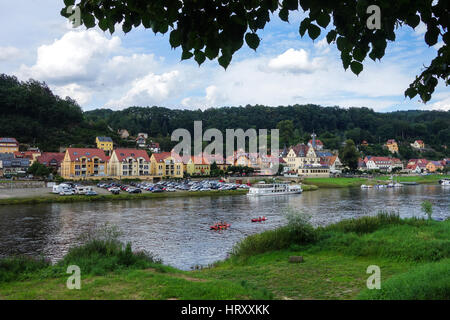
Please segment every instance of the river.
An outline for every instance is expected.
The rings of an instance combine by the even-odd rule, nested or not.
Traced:
[[[216,197],[174,198],[109,202],[87,202],[33,205],[20,205],[0,206],[0,257],[16,254],[22,254],[48,257],[54,262],[61,258],[71,246],[76,245],[81,234],[107,224],[117,226],[122,233],[121,240],[132,243],[134,250],[145,250],[158,256],[165,263],[181,269],[188,270],[197,265],[204,266],[225,258],[235,244],[246,236],[266,230],[275,228],[285,223],[284,212],[289,208],[302,211],[311,216],[311,223],[315,225],[324,225],[348,218],[376,214],[379,210],[396,211],[401,217],[424,216],[420,208],[421,201],[428,200],[433,203],[433,217],[450,218],[450,188],[437,185],[417,185],[391,189],[361,189],[357,188],[323,189],[304,193],[300,195],[249,197],[245,195]],[[231,224],[231,229],[220,232],[209,231],[209,226],[218,221],[225,221]],[[269,219],[263,223],[251,223],[250,218],[264,216]]]

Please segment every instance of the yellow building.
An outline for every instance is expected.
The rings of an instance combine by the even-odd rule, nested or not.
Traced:
[[[184,169],[186,173],[192,176],[194,175],[209,176],[210,174],[210,165],[208,161],[205,157],[199,156],[192,156],[186,161],[184,161]]]
[[[156,178],[183,178],[184,171],[183,164],[181,157],[174,155],[170,152],[164,152],[160,153],[153,153],[150,159],[151,167],[151,174]]]
[[[102,150],[106,152],[108,155],[111,154],[111,153],[113,149],[113,140],[109,137],[96,137],[96,142],[97,148]]]
[[[386,143],[385,145],[391,153],[395,153],[399,151],[397,142],[393,139],[389,139]]]
[[[444,167],[441,162],[437,161],[429,161],[426,166],[427,171],[430,172],[435,172],[440,169],[441,171]]]
[[[75,180],[84,179],[98,179],[106,177],[108,173],[107,163],[109,159],[101,149],[87,148],[68,148],[66,151],[63,162],[61,164],[61,174],[63,178]]]
[[[19,144],[17,140],[15,138],[1,137],[0,140],[0,153],[11,153],[18,152],[19,150]]]
[[[145,150],[131,149],[115,149],[112,154],[108,163],[108,174],[110,177],[121,178],[138,178],[142,179],[151,178],[151,169],[150,158]]]

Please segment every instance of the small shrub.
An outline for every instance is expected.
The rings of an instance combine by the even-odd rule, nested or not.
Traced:
[[[423,201],[421,205],[422,211],[427,215],[429,220],[431,220],[433,211],[432,204],[430,201],[426,200],[427,201]]]
[[[317,241],[317,234],[314,228],[309,223],[309,218],[303,214],[289,209],[286,213],[287,225],[279,228],[250,236],[244,239],[233,247],[232,256],[236,257],[245,258],[249,257],[253,255],[270,251],[290,248],[291,246],[296,244],[298,245],[311,243]]]
[[[14,281],[26,278],[29,274],[48,268],[51,264],[49,260],[42,258],[37,258],[26,256],[16,256],[0,259],[0,282]]]
[[[450,300],[450,259],[446,259],[439,262],[431,263],[416,267],[405,273],[393,276],[385,281],[381,281],[381,289],[377,290],[370,290],[366,289],[358,295],[358,299],[369,300],[375,299],[376,300]]]

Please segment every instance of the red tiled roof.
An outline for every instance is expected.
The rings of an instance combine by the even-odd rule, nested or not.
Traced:
[[[144,158],[147,162],[151,161],[146,151],[144,150],[132,149],[128,149],[122,148],[124,149],[116,149],[113,151],[116,155],[119,161],[122,161],[130,157],[135,159],[138,158]]]
[[[18,145],[19,144],[18,141],[14,138],[4,137],[0,137],[0,143],[14,143]]]
[[[387,144],[391,144],[396,143],[395,139],[389,139],[388,141],[387,139]]]
[[[100,149],[92,148],[69,148],[65,151],[69,153],[70,160],[73,161],[77,161],[82,157],[84,157],[88,159],[93,159],[91,158],[97,157],[104,161],[106,160],[106,157],[104,151]]]
[[[421,140],[417,140],[415,141],[419,144],[423,144],[423,141]]]
[[[48,164],[53,160],[55,160],[58,164],[59,166],[62,161],[63,161],[65,154],[63,153],[59,153],[43,152],[37,159],[38,162],[42,164]]]
[[[163,152],[159,153],[154,153],[152,154],[157,162],[163,162],[164,160],[165,159],[172,156],[173,157],[174,157],[177,162],[182,162],[182,160],[180,156],[175,153],[169,152]]]
[[[28,151],[17,151],[15,152],[14,153],[14,157],[17,158],[24,158],[33,159],[33,155],[36,154],[40,154],[40,152]]]

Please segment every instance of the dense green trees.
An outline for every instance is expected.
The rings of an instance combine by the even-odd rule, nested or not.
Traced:
[[[31,80],[22,83],[15,77],[0,74],[0,137],[14,137],[20,142],[35,145],[46,151],[58,151],[59,146],[68,146],[75,143],[94,146],[96,135],[107,135],[117,139],[117,135],[109,130],[106,123],[106,119],[100,117],[94,121],[86,121],[83,113],[79,105],[69,97],[63,99],[53,94],[46,84]]]
[[[165,150],[175,144],[170,141],[170,135],[176,128],[186,128],[193,134],[193,124],[195,120],[201,120],[203,124],[203,130],[210,128],[218,128],[224,135],[227,128],[241,128],[245,130],[249,128],[262,129],[280,129],[280,147],[291,144],[308,141],[312,132],[316,133],[327,149],[339,149],[342,142],[346,139],[354,139],[357,146],[362,140],[367,140],[371,145],[366,149],[376,155],[386,155],[390,154],[380,146],[388,139],[393,139],[408,144],[416,139],[423,139],[427,145],[443,153],[448,152],[442,149],[442,145],[450,145],[450,112],[440,111],[401,111],[386,113],[379,113],[367,108],[353,108],[345,109],[337,107],[323,107],[310,105],[299,105],[272,107],[260,105],[240,107],[211,108],[203,111],[199,110],[190,110],[170,109],[158,107],[132,107],[119,111],[106,111],[102,109],[86,112],[85,115],[88,120],[96,121],[103,119],[115,130],[125,128],[132,134],[152,131],[157,129],[160,134],[156,140],[164,142]],[[167,130],[168,136],[162,136],[162,126],[163,122]]]
[[[345,143],[345,145],[340,153],[340,160],[341,158],[343,164],[346,166],[350,168],[350,170],[355,171],[358,167],[358,160],[360,155],[357,149],[356,148],[354,141],[350,139],[348,139]]]

